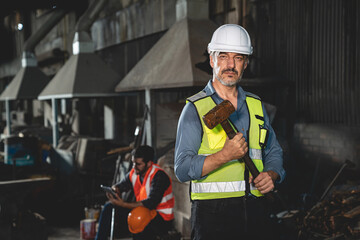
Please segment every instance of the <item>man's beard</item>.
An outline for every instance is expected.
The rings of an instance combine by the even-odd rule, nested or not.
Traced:
[[[221,75],[216,74],[215,70],[214,72],[215,78],[223,85],[228,87],[232,87],[236,85],[241,81],[243,73],[241,73],[241,74],[236,80],[229,82],[225,82],[221,76]],[[238,71],[236,69],[232,68],[233,69],[226,69],[221,72],[221,74],[225,73],[226,72],[233,72],[237,75],[238,75]]]

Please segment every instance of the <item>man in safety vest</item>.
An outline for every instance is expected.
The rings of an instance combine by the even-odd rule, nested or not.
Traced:
[[[154,155],[154,151],[152,147],[144,145],[137,148],[132,157],[133,167],[123,180],[111,187],[118,193],[114,196],[108,193],[107,194],[109,201],[104,207],[101,213],[99,221],[99,227],[96,239],[102,240],[109,237],[112,207],[116,206],[117,219],[121,221],[123,232],[125,225],[129,224],[129,229],[133,234],[134,239],[156,239],[156,236],[166,233],[172,226],[172,221],[174,218],[174,196],[172,190],[172,183],[169,177],[158,165],[153,162]],[[128,191],[132,188],[137,201],[133,202],[126,202],[120,197],[119,193]],[[136,210],[131,212],[128,218],[128,214],[132,209]]]
[[[253,51],[249,34],[243,27],[233,24],[226,24],[219,27],[213,34],[211,41],[208,45],[208,51],[210,55],[210,64],[213,69],[213,77],[202,91],[188,98],[179,120],[178,125],[175,150],[175,174],[181,182],[191,181],[190,190],[192,204],[191,215],[192,239],[272,239],[269,215],[265,206],[263,195],[273,190],[275,182],[281,182],[286,174],[283,167],[282,151],[275,134],[269,122],[269,118],[259,97],[245,91],[238,85],[249,62],[249,56]],[[220,124],[211,130],[204,124],[202,117],[215,106],[225,100],[229,100],[236,110],[228,119],[236,133],[235,137],[230,140]],[[254,180],[241,160],[247,151],[260,173]]]

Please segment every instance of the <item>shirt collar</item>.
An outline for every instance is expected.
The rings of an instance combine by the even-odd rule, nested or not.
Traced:
[[[212,84],[212,80],[211,78],[205,87],[204,90],[207,96],[212,96],[212,97],[217,104],[221,103],[223,100],[216,92]],[[246,97],[246,93],[242,88],[240,85],[237,85],[238,94],[237,98],[238,102],[238,109],[240,109],[245,101]]]

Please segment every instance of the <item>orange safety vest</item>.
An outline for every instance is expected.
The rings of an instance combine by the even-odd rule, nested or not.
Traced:
[[[133,186],[135,196],[137,201],[141,201],[146,199],[150,193],[150,189],[153,178],[158,171],[163,171],[159,165],[152,163],[152,165],[147,171],[144,178],[142,184],[139,175],[137,175],[134,169],[131,170],[129,176]],[[168,221],[174,219],[174,196],[172,190],[171,180],[169,177],[170,185],[166,190],[163,195],[161,202],[157,205],[156,210],[163,218],[164,220]]]

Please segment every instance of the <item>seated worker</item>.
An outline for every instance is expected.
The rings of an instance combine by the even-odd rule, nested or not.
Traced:
[[[116,193],[115,197],[108,193],[106,194],[109,200],[105,205],[100,215],[98,230],[96,240],[106,240],[110,233],[112,213],[113,206],[115,209],[115,217],[116,221],[120,221],[120,225],[121,231],[128,231],[127,220],[128,214],[132,209],[143,206],[151,210],[155,209],[157,214],[141,233],[132,234],[134,239],[155,239],[157,235],[161,235],[167,232],[172,226],[172,221],[174,218],[173,207],[174,209],[174,196],[172,190],[172,184],[171,180],[164,170],[153,162],[154,155],[154,151],[152,147],[144,145],[136,148],[132,156],[133,168],[122,181],[112,186]],[[133,189],[136,200],[135,202],[125,202],[120,196],[121,192],[126,192]]]

